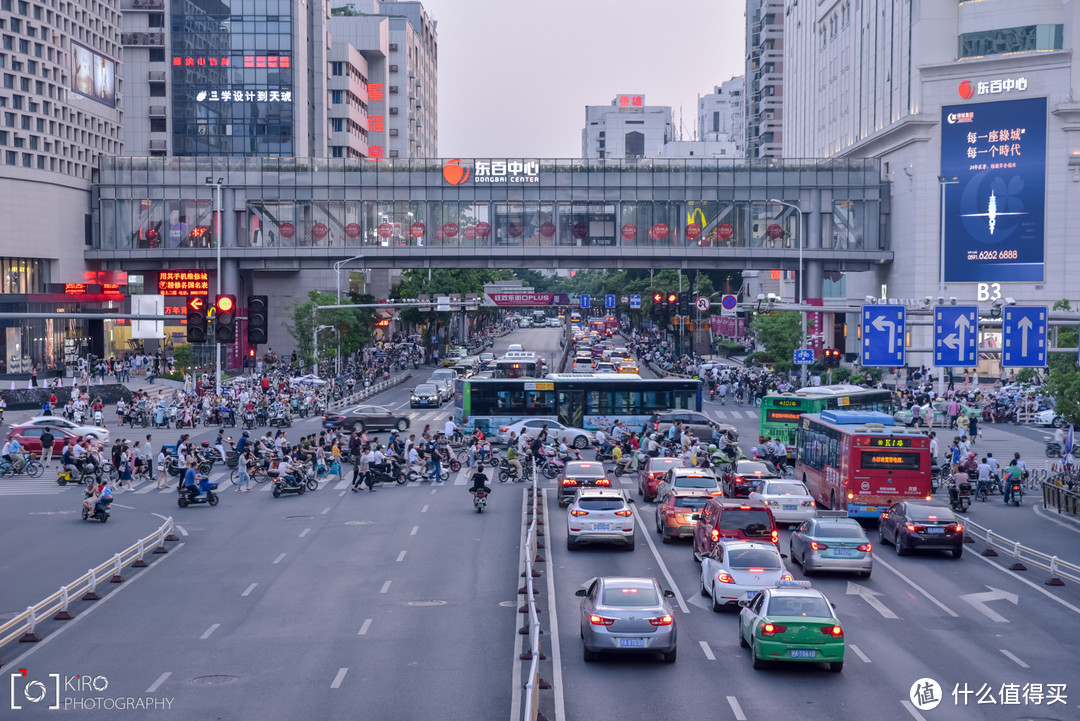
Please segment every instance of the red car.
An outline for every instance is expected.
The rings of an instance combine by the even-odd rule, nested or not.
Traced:
[[[701,556],[708,554],[721,538],[731,538],[748,541],[770,542],[774,545],[779,546],[778,529],[771,511],[767,506],[714,496],[699,514],[694,514],[693,553],[695,560],[700,560]]]
[[[9,433],[7,439],[17,438],[24,451],[39,455],[41,454],[41,438],[44,428],[39,426],[14,426]],[[61,428],[51,428],[50,431],[54,438],[53,447],[53,456],[59,458],[63,451],[64,446],[68,443],[69,439],[78,438],[75,434]]]
[[[638,472],[638,493],[647,503],[655,500],[659,483],[665,478],[669,469],[674,468],[684,467],[684,461],[679,458],[671,458],[658,457],[649,458]]]

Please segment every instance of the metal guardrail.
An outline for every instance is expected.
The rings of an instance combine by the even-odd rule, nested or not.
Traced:
[[[363,388],[363,389],[341,399],[330,401],[327,405],[328,410],[332,411],[336,411],[366,400],[376,394],[400,384],[411,377],[411,371],[403,371],[397,375],[385,380]]]
[[[521,660],[531,660],[525,685],[523,720],[528,721],[546,721],[544,716],[539,712],[539,691],[551,687],[540,677],[539,662],[545,658],[540,649],[540,641],[541,631],[533,579],[540,576],[535,564],[543,562],[543,558],[538,555],[538,550],[544,546],[537,539],[542,534],[539,529],[542,522],[536,464],[534,458],[533,462],[533,479],[531,484],[528,514],[529,518],[529,526],[526,538],[525,580],[524,592],[526,596],[526,605],[519,610],[528,614],[528,623],[520,632],[527,632],[529,637],[529,650],[521,655]]]
[[[172,542],[178,539],[173,535],[174,523],[171,516],[153,533],[115,555],[111,559],[92,569],[70,583],[0,626],[0,648],[17,639],[21,642],[36,642],[40,640],[37,630],[37,622],[54,613],[53,620],[69,620],[73,618],[69,610],[71,597],[81,595],[82,600],[93,601],[101,599],[96,590],[99,583],[123,583],[122,569],[127,566],[138,567],[149,566],[144,559],[145,553],[162,554],[169,552],[163,544],[167,541]]]
[[[965,535],[984,544],[983,556],[997,556],[998,551],[1014,558],[1010,570],[1026,570],[1028,564],[1049,571],[1050,576],[1044,583],[1048,585],[1057,586],[1064,585],[1063,577],[1075,582],[1080,582],[1080,566],[1075,564],[1024,546],[1019,543],[994,532],[990,529],[965,519],[964,526]]]
[[[1043,505],[1045,509],[1055,508],[1059,514],[1068,515],[1075,517],[1080,517],[1080,493],[1058,485],[1056,483],[1044,481],[1042,485],[1043,498]]]

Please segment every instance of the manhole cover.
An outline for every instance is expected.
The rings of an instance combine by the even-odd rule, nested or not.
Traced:
[[[191,679],[191,683],[201,685],[223,685],[235,682],[240,677],[229,675],[208,675]]]
[[[517,602],[513,601],[504,601],[499,603],[500,606],[505,607],[513,607],[517,605]]]
[[[371,525],[374,521],[365,520],[360,521],[349,521],[345,522],[345,525]]]
[[[448,601],[440,600],[419,600],[407,602],[407,605],[412,606],[439,606],[446,605]]]

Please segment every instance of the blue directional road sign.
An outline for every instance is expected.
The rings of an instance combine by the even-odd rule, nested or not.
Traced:
[[[977,365],[978,317],[978,308],[974,306],[936,306],[934,310],[934,358],[933,365],[948,367]]]
[[[610,309],[614,309],[616,306],[616,294],[605,294],[605,308]]]
[[[591,298],[590,294],[581,294],[579,297],[579,303],[581,308],[590,308]]]
[[[630,309],[641,309],[641,294],[630,294]]]
[[[1047,363],[1047,324],[1048,314],[1046,306],[1007,306],[1003,308],[1002,322],[1003,328],[1002,365],[1006,367],[1044,367]]]
[[[861,364],[865,366],[904,366],[906,357],[905,338],[906,308],[901,305],[875,305],[862,307],[862,337]]]
[[[804,348],[802,349],[794,349],[793,354],[793,363],[796,365],[812,365],[814,362],[814,348]]]

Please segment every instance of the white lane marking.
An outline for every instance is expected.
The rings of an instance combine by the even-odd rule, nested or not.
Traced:
[[[156,487],[157,486],[152,486],[147,484],[135,491],[135,494],[146,494],[152,491],[157,490],[163,490]]]
[[[371,626],[373,619],[369,618],[365,619],[357,635],[366,635]]]
[[[164,672],[155,680],[151,686],[146,689],[145,694],[151,694],[155,692],[172,674],[172,672]]]
[[[631,479],[623,477],[620,477],[619,482],[625,485],[629,485],[633,483]]]
[[[399,554],[396,559],[396,562],[400,562],[403,561],[407,553],[407,551],[406,550],[402,550]]]
[[[282,553],[271,563],[275,564],[279,564],[287,555],[287,553]]]
[[[727,696],[726,698],[735,717],[736,721],[746,721],[747,718],[744,713],[736,697],[734,696]]]
[[[702,639],[699,643],[706,658],[711,661],[715,661],[716,658],[708,643]]]
[[[978,554],[964,554],[970,555],[987,563],[998,570],[1015,579],[1027,585],[1076,613],[1080,615],[1080,607],[1075,606],[1060,598],[1040,586],[997,564],[991,560]]]
[[[958,614],[931,595],[924,589],[898,570],[883,560],[876,552],[873,557],[875,564],[880,564],[892,572],[925,597],[947,613],[951,617],[958,617]]]
[[[299,535],[300,539],[304,537],[309,533],[311,529],[309,528],[305,528]]]
[[[348,667],[341,667],[338,671],[330,686],[331,689],[336,689],[340,687],[348,671]]]
[[[901,701],[903,706],[916,721],[926,721],[924,717],[916,710],[913,704],[908,700],[906,699]]]
[[[342,497],[346,495],[346,490],[345,492],[344,490],[339,493],[339,497]]]
[[[420,512],[423,513],[427,512],[429,507],[429,505],[425,504],[422,508]]]
[[[463,466],[459,471],[457,476],[454,481],[454,485],[458,486],[467,484],[469,479],[469,471],[472,471]]]
[[[418,525],[414,526],[413,526],[410,532],[410,536],[414,536],[418,533],[419,527]]]
[[[241,594],[242,597],[246,597],[250,595],[253,590],[257,587],[258,583],[251,583]]]
[[[321,511],[321,515],[325,515],[328,514],[331,509],[331,508],[328,507]]]
[[[863,662],[867,663],[871,663],[870,658],[857,646],[853,644],[848,644],[848,648],[860,658]]]
[[[548,610],[549,625],[552,662],[553,684],[555,692],[555,721],[562,721],[566,720],[565,698],[563,688],[560,636],[558,625],[558,618],[555,604],[551,604]],[[557,598],[555,588],[553,568],[549,568],[548,573],[544,574],[547,578],[548,594],[547,598],[552,599]],[[543,505],[544,517],[551,518],[548,506],[548,488],[541,491]],[[516,685],[520,685],[520,675],[514,678]]]
[[[641,516],[635,504],[632,508],[636,522],[636,527],[644,538],[668,583],[669,587],[675,594],[675,599],[683,613],[689,614],[690,610],[685,601],[671,574],[646,528]]]
[[[1013,661],[1022,668],[1030,668],[1029,665],[1007,650],[1003,649],[1000,649],[1000,652],[1008,658]]]
[[[1055,514],[1046,513],[1037,505],[1030,506],[1035,513],[1037,515],[1041,518],[1056,524],[1074,532],[1080,533],[1080,526],[1075,522],[1070,522],[1066,520],[1055,518]]]
[[[334,490],[344,490],[349,486],[350,482],[349,480],[342,479],[334,486]],[[340,494],[343,495],[345,494]]]
[[[515,633],[514,648],[512,659],[510,721],[523,721],[521,715],[522,663],[520,659],[525,636]],[[519,571],[523,574],[526,568],[526,549],[525,545],[527,534],[527,527],[524,521],[519,530]],[[522,516],[528,521],[527,500],[530,496],[530,491],[527,487],[522,494],[521,507]]]
[[[207,639],[213,634],[215,630],[219,628],[221,624],[215,623],[210,626],[200,637],[201,641]]]
[[[437,491],[437,488],[432,488],[430,492],[430,495],[434,495]]]
[[[384,595],[388,591],[392,583],[391,579],[384,582],[379,593]]]

